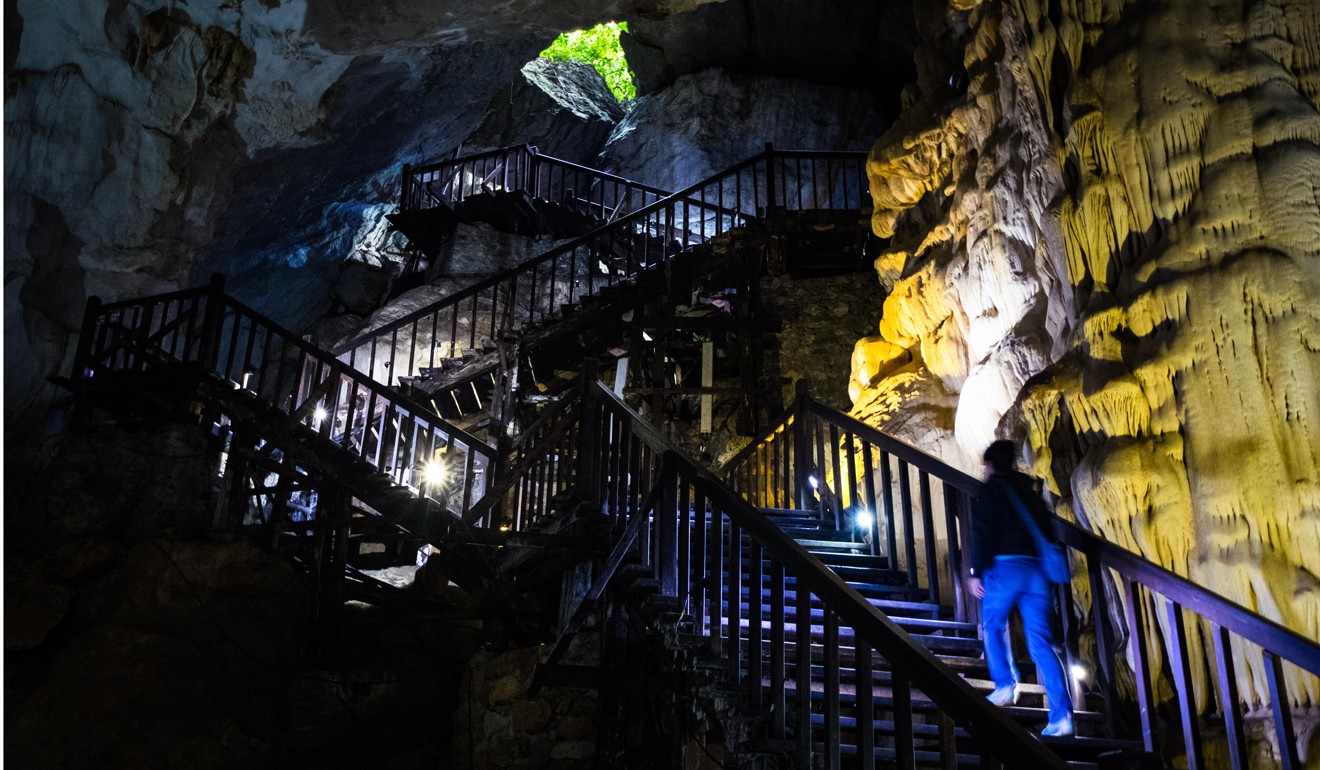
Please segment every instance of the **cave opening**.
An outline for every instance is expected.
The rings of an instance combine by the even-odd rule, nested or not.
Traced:
[[[628,22],[611,20],[588,28],[566,31],[560,34],[546,49],[540,52],[539,57],[556,61],[579,61],[591,65],[605,80],[610,90],[620,102],[626,103],[636,97],[636,87],[633,73],[629,67],[624,49],[620,43],[620,36],[628,31]]]

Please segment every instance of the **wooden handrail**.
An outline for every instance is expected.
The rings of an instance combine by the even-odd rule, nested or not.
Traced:
[[[1089,557],[1094,556],[1127,579],[1136,581],[1212,622],[1320,677],[1320,644],[1291,630],[1144,558],[1056,516],[1053,522],[1059,541]]]
[[[531,268],[545,264],[560,255],[573,251],[598,239],[603,235],[620,230],[637,220],[641,220],[675,202],[696,202],[682,200],[692,192],[715,183],[759,160],[763,156],[757,155],[718,174],[637,210],[622,218],[591,231],[457,292],[438,301],[361,335],[332,349],[332,353],[340,355],[387,334],[406,328],[411,323],[434,314],[439,309],[461,303],[465,299],[469,299],[484,290],[506,282],[519,275],[527,273]]]
[[[1135,662],[1141,735],[1148,751],[1155,751],[1154,695],[1151,690],[1146,622],[1141,611],[1157,611],[1156,597],[1163,597],[1167,616],[1161,624],[1166,642],[1174,648],[1170,653],[1190,763],[1198,765],[1197,715],[1183,628],[1183,610],[1190,610],[1212,625],[1213,654],[1220,660],[1218,685],[1232,746],[1242,747],[1242,703],[1233,677],[1230,634],[1261,648],[1273,692],[1271,708],[1284,736],[1280,750],[1296,753],[1286,694],[1276,670],[1283,659],[1312,674],[1320,677],[1320,644],[1071,523],[1057,517],[1051,522],[1059,542],[1086,557],[1092,617],[1096,626],[1097,684],[1111,711],[1119,699],[1114,662],[1120,654],[1108,582],[1116,577],[1123,600],[1130,658]],[[800,483],[786,474],[789,454],[794,466],[824,464],[837,477],[845,466],[854,495],[859,494],[854,468],[858,452],[840,438],[847,435],[864,442],[862,472],[868,499],[874,501],[872,449],[890,457],[879,462],[889,526],[888,554],[895,566],[900,557],[909,565],[909,580],[915,580],[916,551],[912,537],[916,501],[911,495],[907,470],[915,467],[922,486],[921,504],[930,586],[938,579],[928,564],[940,560],[934,549],[928,478],[936,478],[945,485],[948,577],[952,582],[956,617],[973,616],[975,607],[962,591],[962,563],[969,546],[971,503],[981,485],[972,477],[847,415],[815,402],[802,392],[792,412],[724,466],[721,473],[735,482],[752,484],[743,492],[754,495],[763,488]],[[807,416],[830,428],[829,440],[818,434],[811,443],[815,448],[792,445],[781,448],[780,462],[767,463],[763,448],[790,431],[814,430],[803,422]],[[1069,613],[1064,614],[1064,628],[1068,648],[1075,653],[1079,631]],[[897,514],[903,514],[904,542],[896,542],[892,535]],[[1233,768],[1244,768],[1243,751],[1234,752]],[[896,514],[892,496],[896,487],[902,497]],[[901,474],[895,479],[889,460],[897,459]],[[824,453],[833,453],[832,463],[821,461]]]
[[[767,185],[774,159],[782,157],[811,158],[818,154],[809,151],[785,152],[769,149],[740,162],[708,178],[647,205],[579,237],[468,287],[456,293],[377,328],[361,334],[333,348],[332,352],[337,356],[348,355],[357,349],[401,331],[429,317],[433,318],[450,308],[455,308],[465,301],[473,301],[484,292],[507,284],[506,296],[510,295],[520,276],[535,274],[547,264],[556,265],[561,257],[647,220],[652,215],[674,206],[689,206],[718,215],[731,214],[750,219],[752,215],[741,210],[721,205],[721,201],[707,201],[700,193],[706,188],[724,183],[760,163],[767,163]],[[822,157],[844,159],[861,163],[865,157],[863,153],[820,153]],[[742,192],[752,195],[755,203],[758,193],[754,185]],[[777,195],[775,190],[766,190],[769,196]],[[677,223],[680,218],[675,215],[672,222]],[[865,192],[859,187],[858,195]]]
[[[848,431],[870,441],[909,465],[940,479],[966,494],[974,496],[978,494],[981,484],[979,480],[900,440],[886,434],[839,411],[813,400],[809,400],[810,413],[840,427],[846,427]]]
[[[429,419],[439,424],[447,434],[459,439],[475,451],[491,459],[497,456],[496,450],[484,440],[436,415],[434,409],[394,390],[385,384],[379,383],[359,371],[345,367],[340,370],[343,375],[367,387],[388,392],[392,403],[402,406],[414,413],[430,415]],[[255,321],[282,338],[288,344],[308,354],[324,365],[341,366],[341,362],[325,351],[291,332],[257,311],[226,294],[225,305]]]
[[[702,494],[713,511],[722,512],[732,524],[762,549],[762,553],[817,596],[829,611],[834,613],[889,662],[895,671],[903,671],[915,687],[937,704],[941,710],[959,722],[995,756],[1018,767],[1065,768],[1063,760],[1001,710],[993,706],[910,635],[714,475],[671,444],[646,421],[600,382],[587,386],[590,397],[599,401],[612,416],[626,425],[629,433],[667,461],[676,475]],[[676,568],[677,556],[661,554],[658,570]],[[656,512],[656,521],[678,514],[667,510]],[[761,687],[759,680],[749,686]]]
[[[351,368],[254,309],[225,294],[219,277],[206,287],[106,305],[90,299],[73,380],[80,380],[107,370],[143,371],[157,366],[194,365],[263,403],[263,408],[287,415],[285,421],[306,423],[317,435],[350,451],[402,485],[417,462],[431,459],[433,451],[443,449],[464,464],[454,469],[465,481],[453,499],[460,514],[479,498],[498,465],[498,452],[484,441],[435,414],[433,410]],[[330,413],[326,418],[313,418],[315,408],[324,405]],[[218,392],[209,384],[203,392]]]

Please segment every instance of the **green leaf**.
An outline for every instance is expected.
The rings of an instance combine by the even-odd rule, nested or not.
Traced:
[[[539,56],[558,61],[579,61],[593,66],[604,79],[612,93],[622,102],[635,98],[636,89],[622,49],[619,43],[620,33],[628,30],[625,22],[615,22],[611,21],[586,30],[578,30],[563,33],[546,49]]]

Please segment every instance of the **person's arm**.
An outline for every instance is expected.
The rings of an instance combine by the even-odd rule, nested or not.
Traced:
[[[993,562],[995,538],[995,529],[993,520],[994,502],[991,498],[989,488],[986,484],[972,501],[971,512],[972,527],[971,532],[971,544],[972,548],[968,586],[970,592],[978,599],[984,595],[982,580],[985,572]]]

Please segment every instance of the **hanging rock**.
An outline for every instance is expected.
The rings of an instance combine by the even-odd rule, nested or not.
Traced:
[[[614,126],[623,115],[623,109],[600,75],[589,65],[574,61],[554,61],[538,57],[525,65],[515,80],[493,93],[480,126],[462,142],[464,154],[470,154],[512,145],[527,144],[536,147],[543,154],[591,167]]]
[[[602,156],[608,171],[669,190],[679,190],[764,150],[766,142],[774,142],[779,149],[866,150],[884,127],[884,114],[873,91],[822,86],[807,81],[745,75],[717,68],[682,77],[662,92],[638,98],[612,134]]]

